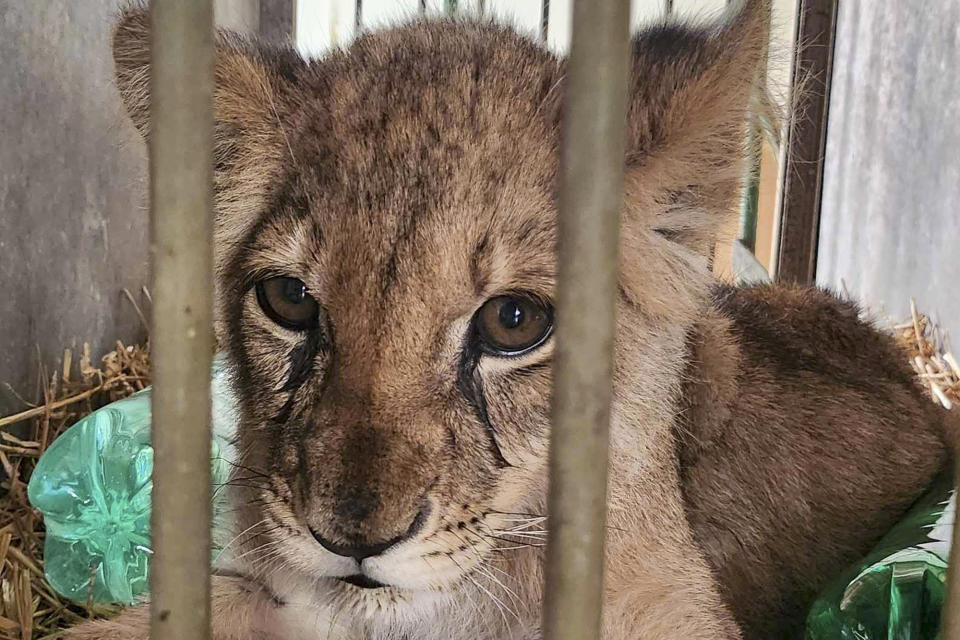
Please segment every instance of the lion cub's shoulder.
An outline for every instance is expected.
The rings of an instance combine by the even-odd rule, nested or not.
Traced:
[[[723,593],[749,638],[790,637],[800,633],[804,612],[812,597],[837,570],[863,556],[927,487],[949,458],[942,438],[945,416],[924,394],[908,364],[908,357],[890,336],[861,319],[859,307],[828,292],[812,288],[766,285],[742,288],[727,286],[716,287],[712,306],[689,336],[687,369],[676,426],[677,455],[687,514],[696,539],[716,572]]]
[[[856,303],[841,298],[826,290],[810,287],[765,284],[745,287],[719,286],[714,291],[715,310],[728,321],[731,333],[736,339],[748,363],[765,367],[782,374],[805,372],[816,375],[820,382],[859,387],[874,381],[880,384],[915,385],[914,375],[908,366],[905,355],[892,338],[862,318],[861,310]]]

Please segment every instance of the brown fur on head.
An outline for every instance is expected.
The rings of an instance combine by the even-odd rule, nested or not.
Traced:
[[[216,246],[218,334],[230,357],[242,411],[235,490],[239,524],[232,568],[273,592],[273,602],[329,612],[328,620],[370,638],[534,638],[537,626],[551,379],[551,340],[508,358],[485,348],[476,315],[487,300],[514,295],[540,305],[548,318],[555,285],[555,225],[564,61],[503,26],[450,20],[418,23],[362,36],[349,48],[308,64],[293,53],[220,36],[217,55]],[[691,448],[702,428],[748,434],[762,424],[737,407],[773,409],[738,380],[753,365],[732,320],[718,317],[706,257],[739,190],[754,73],[763,58],[770,2],[746,0],[719,26],[656,25],[635,37],[632,56],[612,440],[606,638],[735,638],[739,633],[720,593],[731,603],[778,582],[778,574],[739,556],[733,578],[724,573],[723,547],[686,507],[722,496],[768,493],[779,477],[776,467],[746,487],[730,471],[750,461]],[[120,89],[139,128],[147,131],[148,20],[144,11],[125,12],[114,39]],[[302,329],[287,329],[265,310],[259,285],[277,276],[300,280],[318,307],[313,321]],[[778,535],[771,513],[744,510],[734,520],[766,542]],[[919,465],[890,504],[898,510],[942,461],[931,455],[929,468]],[[868,532],[830,556],[837,563],[871,540],[886,520],[876,518]],[[677,419],[712,400],[726,413],[719,427],[708,405],[699,423]],[[813,439],[778,412],[785,435]],[[825,416],[823,429],[845,429],[838,412]],[[818,461],[801,456],[789,464],[814,466]],[[809,383],[831,394],[828,380]],[[865,520],[883,505],[869,503]],[[375,581],[390,587],[364,591]]]

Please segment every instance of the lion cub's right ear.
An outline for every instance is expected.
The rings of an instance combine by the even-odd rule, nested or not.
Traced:
[[[228,243],[237,240],[258,208],[274,169],[289,160],[289,146],[284,134],[295,102],[293,96],[300,74],[308,64],[291,49],[268,47],[227,32],[218,32],[216,36],[215,91],[215,152],[217,207],[216,240]],[[135,125],[149,141],[150,133],[150,13],[140,2],[122,12],[113,34],[113,51],[117,83],[125,106]]]

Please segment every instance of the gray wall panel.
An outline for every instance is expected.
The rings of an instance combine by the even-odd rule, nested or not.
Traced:
[[[148,281],[147,213],[145,207],[145,149],[137,134],[124,115],[112,80],[113,70],[110,54],[110,28],[118,0],[46,0],[39,2],[0,0],[0,171],[0,281],[4,295],[0,310],[0,383],[6,382],[28,397],[34,397],[38,356],[47,367],[56,366],[64,347],[77,347],[88,339],[97,354],[119,339],[130,340],[143,336],[132,309],[119,293],[125,286],[135,292]],[[0,410],[4,413],[23,408],[5,388],[0,388]]]
[[[148,280],[149,260],[145,146],[125,115],[113,82],[110,37],[114,14],[124,0],[0,0],[0,263],[0,416],[25,408],[2,384],[7,383],[30,400],[35,398],[38,360],[48,367],[57,366],[64,347],[78,348],[89,340],[95,355],[112,346],[114,340],[142,340],[144,333],[133,310],[120,292],[126,287],[136,295],[145,312],[150,311],[137,292]],[[255,30],[260,18],[259,0],[216,0],[219,23],[238,30]]]
[[[899,318],[908,313],[909,297],[915,297],[921,309],[935,315],[952,332],[954,345],[960,346],[960,75],[960,2],[949,0],[878,2],[871,0],[843,0],[840,6],[824,183],[817,280],[839,289],[841,278],[853,294]]]

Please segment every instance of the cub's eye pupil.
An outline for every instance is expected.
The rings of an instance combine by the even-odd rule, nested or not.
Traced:
[[[306,285],[298,280],[290,278],[284,278],[283,289],[283,295],[291,304],[301,304],[306,297]]]
[[[492,298],[482,305],[475,316],[474,325],[480,350],[491,355],[506,356],[515,356],[529,351],[543,344],[551,334],[553,325],[552,311],[549,306],[536,300],[533,296],[511,295]]]
[[[507,329],[515,329],[524,322],[524,314],[522,306],[515,300],[511,299],[503,304],[500,308],[499,315],[500,324]]]
[[[287,329],[298,331],[307,331],[318,327],[321,308],[314,298],[309,294],[305,283],[299,279],[288,277],[274,277],[258,282],[256,286],[257,301],[266,316],[275,323]]]

